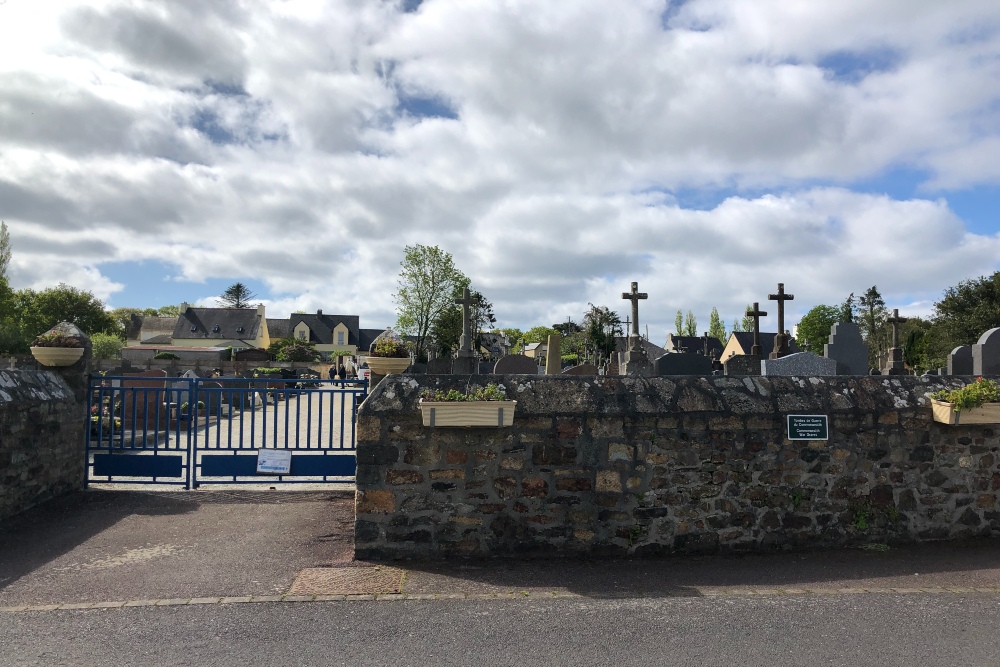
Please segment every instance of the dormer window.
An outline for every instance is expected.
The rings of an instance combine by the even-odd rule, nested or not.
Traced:
[[[242,334],[244,331],[244,327],[240,326],[236,328],[236,332]]]
[[[192,332],[196,332],[197,330],[197,326],[191,326],[190,331]]]
[[[212,330],[215,334],[216,333],[220,332],[221,329],[219,325],[217,325],[217,324],[213,326]]]

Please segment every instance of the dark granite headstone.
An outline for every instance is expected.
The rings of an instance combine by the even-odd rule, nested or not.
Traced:
[[[596,366],[592,364],[580,364],[582,365],[575,366],[562,371],[562,374],[569,375],[575,375],[579,376],[582,375],[587,376],[594,375],[598,375],[598,370]]]
[[[438,357],[428,361],[426,368],[426,374],[451,374],[453,366],[452,359],[448,357]]]
[[[157,369],[133,374],[126,379],[121,380],[122,394],[122,424],[125,429],[148,430],[154,431],[166,425],[167,414],[161,405],[169,393],[165,391],[165,371]]]
[[[824,357],[837,361],[837,375],[866,375],[868,370],[868,348],[863,339],[858,325],[853,322],[840,322],[833,325],[829,338],[829,342],[824,345]]]
[[[973,375],[972,347],[967,345],[955,347],[948,356],[947,363],[947,375]]]
[[[538,365],[536,360],[523,355],[507,355],[499,359],[496,363],[493,370],[494,374],[538,374]]]
[[[701,354],[683,353],[669,353],[658,358],[653,362],[657,376],[684,375],[711,376],[714,370],[712,359]]]
[[[761,358],[751,355],[733,355],[723,362],[725,376],[759,376],[761,373]]]
[[[983,334],[976,344],[972,346],[973,375],[995,375],[1000,374],[1000,328],[993,328]]]
[[[838,364],[836,360],[825,358],[811,352],[799,352],[775,359],[764,359],[761,364],[761,375],[768,376],[788,376],[809,377],[830,376],[837,375]]]
[[[459,354],[453,359],[452,374],[471,375],[478,374],[479,359],[475,356],[462,355],[460,350]]]

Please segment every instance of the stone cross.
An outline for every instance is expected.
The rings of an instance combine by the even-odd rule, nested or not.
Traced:
[[[770,358],[775,359],[785,356],[789,353],[788,342],[784,326],[784,301],[794,300],[794,295],[784,293],[784,283],[778,283],[778,289],[777,294],[770,294],[767,299],[777,301],[778,311],[778,331]]]
[[[638,301],[648,299],[647,293],[638,293],[638,282],[631,282],[631,292],[627,293],[622,293],[622,299],[631,301],[632,311],[631,324],[632,326],[631,335],[638,338],[639,334],[638,311]]]
[[[898,313],[898,309],[894,309],[891,317],[887,318],[886,322],[892,325],[892,343],[891,347],[895,348],[899,347],[898,325],[907,322],[909,318],[900,317]]]
[[[703,336],[703,352],[704,356],[709,356],[709,333],[704,331]]]
[[[752,317],[754,322],[753,329],[754,336],[753,341],[753,345],[751,349],[751,356],[762,357],[762,348],[760,344],[759,318],[767,316],[767,312],[759,310],[759,303],[754,301],[753,309],[748,309],[746,315]]]
[[[463,309],[463,331],[460,342],[460,349],[469,353],[472,349],[471,321],[470,308],[477,301],[471,297],[469,289],[467,287],[463,289],[463,295],[461,299],[455,299],[456,304],[462,305]]]

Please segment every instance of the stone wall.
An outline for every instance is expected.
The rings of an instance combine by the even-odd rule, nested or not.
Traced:
[[[85,404],[74,394],[74,390],[59,373],[47,371],[9,371],[0,371],[0,521],[49,498],[82,488],[84,479],[84,434]]]
[[[360,558],[428,558],[512,555],[612,555],[741,550],[959,538],[1000,533],[997,493],[1000,488],[1000,429],[996,426],[947,426],[933,423],[926,394],[964,383],[951,378],[897,376],[808,378],[480,376],[474,382],[499,381],[518,402],[513,428],[429,428],[421,426],[417,402],[424,387],[465,388],[467,376],[390,376],[375,388],[358,413],[356,554]],[[830,436],[828,441],[787,441],[787,414],[829,414]]]

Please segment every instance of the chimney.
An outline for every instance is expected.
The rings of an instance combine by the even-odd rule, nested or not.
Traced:
[[[257,315],[264,319],[265,316],[265,307],[263,303],[259,303],[257,306]]]
[[[185,301],[180,303],[180,313],[183,314],[190,308],[190,306],[188,302]]]
[[[322,316],[323,312],[321,309],[318,309],[317,311],[317,315],[320,316]]]

